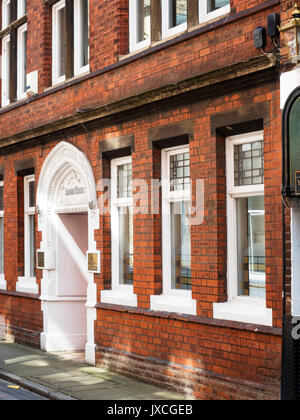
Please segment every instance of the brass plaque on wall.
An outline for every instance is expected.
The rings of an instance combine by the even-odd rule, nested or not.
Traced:
[[[38,251],[37,254],[37,262],[38,268],[44,268],[45,266],[45,253],[40,251]]]
[[[98,253],[88,253],[88,271],[97,272],[99,271],[98,262],[99,264],[99,257]]]

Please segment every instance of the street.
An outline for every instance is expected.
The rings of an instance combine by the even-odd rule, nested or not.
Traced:
[[[22,388],[17,389],[15,388],[9,388],[9,386],[15,387],[15,385],[8,382],[0,379],[0,400],[46,400],[46,399],[35,394]]]

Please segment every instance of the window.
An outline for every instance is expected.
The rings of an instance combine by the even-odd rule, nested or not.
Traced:
[[[17,285],[17,291],[21,291],[34,293],[38,293],[38,287],[36,283],[35,272],[36,267],[35,258],[36,251],[35,240],[35,179],[34,175],[24,176],[24,277],[19,277]]]
[[[2,105],[3,107],[9,105],[10,101],[10,37],[9,35],[2,39]]]
[[[6,28],[10,25],[12,20],[11,15],[11,5],[10,0],[2,0],[2,30]]]
[[[53,49],[53,66],[52,70],[53,72],[53,84],[59,83],[65,81],[66,67],[66,14],[65,1],[63,0],[53,6],[53,43],[52,41]]]
[[[192,299],[191,254],[191,229],[189,221],[190,211],[191,186],[190,181],[190,165],[189,148],[176,147],[162,151],[162,242],[163,272],[163,294],[159,296],[151,296],[151,308],[154,310],[161,310],[174,312],[178,312],[196,315],[196,301]]]
[[[162,39],[167,37],[172,36],[187,29],[187,0],[162,0]]]
[[[207,21],[207,20],[216,18],[230,12],[230,0],[199,0],[199,22],[201,23]]]
[[[265,259],[265,217],[264,194],[264,150],[263,133],[259,132],[250,134],[232,137],[226,140],[227,178],[227,208],[228,266],[227,270],[228,286],[228,302],[224,304],[215,304],[215,317],[260,324],[272,325],[272,311],[266,308],[266,282]]]
[[[4,195],[3,197],[4,189],[4,185],[3,181],[0,181],[0,289],[5,290],[6,290],[6,282],[4,278]]]
[[[27,95],[26,71],[27,67],[27,24],[26,24],[19,28],[18,29],[18,43],[17,58],[18,62],[17,83],[17,99],[20,100],[26,97]]]
[[[130,22],[130,52],[136,51],[136,50],[144,48],[150,45],[151,41],[150,14],[150,0],[130,0],[129,8]]]
[[[27,24],[23,22],[26,21],[27,17],[23,17],[26,13],[26,0],[20,0],[14,4],[11,1],[3,0],[2,5],[2,26],[6,28],[7,35],[2,40],[2,58],[1,62],[2,70],[2,88],[1,101],[2,107],[9,105],[12,102],[26,98],[27,88],[26,80],[27,64]],[[16,5],[18,7],[11,7]]]
[[[24,16],[27,12],[27,0],[18,0],[18,4],[17,9],[18,7],[17,15],[18,19],[19,19]]]
[[[89,71],[89,5],[88,0],[77,0],[68,4],[63,0],[54,5],[52,11],[52,43],[53,47],[52,74],[52,83],[56,84],[64,82],[66,79]],[[70,44],[68,40],[74,39],[74,43]]]
[[[74,67],[75,75],[81,74],[89,71],[89,5],[88,0],[75,0],[74,5],[74,17],[75,23],[74,27],[77,29],[74,32]]]
[[[111,165],[111,243],[112,265],[112,291],[102,291],[102,302],[111,303],[122,304],[130,306],[137,306],[137,299],[133,292],[133,208],[132,185],[132,162],[131,157],[126,157],[112,160]]]

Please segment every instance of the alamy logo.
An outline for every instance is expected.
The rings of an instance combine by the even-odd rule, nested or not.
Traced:
[[[292,330],[292,337],[295,341],[296,340],[300,339],[300,317],[295,317],[292,319],[292,323],[294,326]]]

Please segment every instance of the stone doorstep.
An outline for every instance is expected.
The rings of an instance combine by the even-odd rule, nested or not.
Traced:
[[[16,375],[0,369],[0,378],[20,386],[23,388],[35,393],[50,400],[78,400],[70,396],[54,390],[43,385],[38,384]]]

